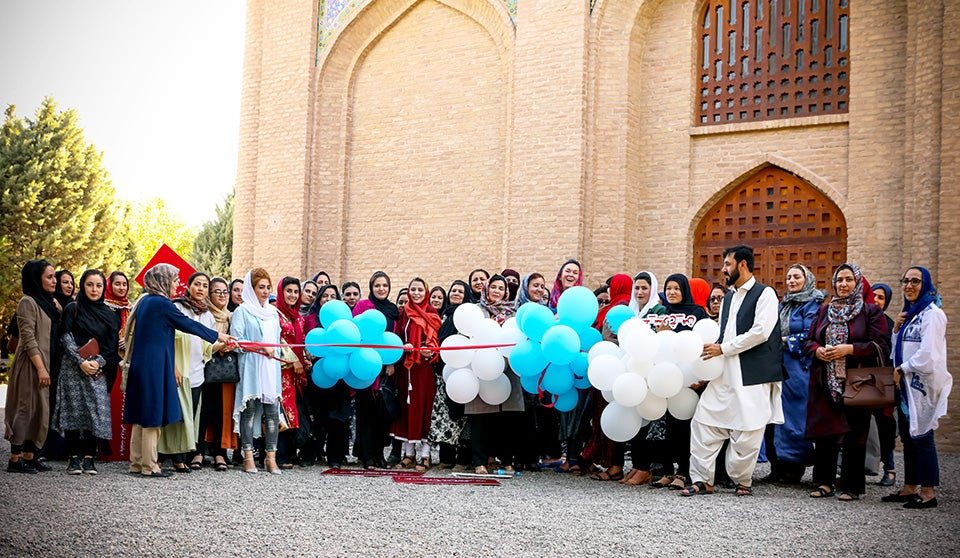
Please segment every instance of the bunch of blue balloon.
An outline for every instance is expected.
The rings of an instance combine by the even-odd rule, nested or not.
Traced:
[[[588,366],[587,350],[603,339],[601,333],[591,326],[596,320],[599,307],[596,297],[590,289],[579,286],[567,289],[559,298],[556,317],[548,307],[533,303],[526,303],[518,309],[516,320],[517,326],[526,337],[514,347],[509,357],[511,368],[519,375],[523,389],[532,394],[546,392],[554,396],[554,408],[563,412],[573,410],[578,402],[578,389],[588,389],[591,385],[587,376]]]
[[[386,331],[386,319],[380,311],[370,309],[355,317],[345,302],[333,300],[322,305],[319,316],[321,326],[308,332],[305,337],[306,350],[320,359],[313,366],[311,379],[319,388],[330,388],[341,379],[353,389],[363,389],[373,384],[384,365],[396,363],[403,355],[402,341],[395,333]],[[356,345],[360,344],[386,346],[390,348],[364,348],[352,346],[328,346],[333,345]]]

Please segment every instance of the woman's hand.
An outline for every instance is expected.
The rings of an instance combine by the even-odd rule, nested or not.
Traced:
[[[907,314],[906,312],[899,313],[894,321],[893,333],[897,334],[899,330],[905,322]]]
[[[175,375],[176,385],[179,387],[183,386],[182,385],[182,376],[178,369],[175,368]]]
[[[405,343],[403,346],[403,350],[406,351],[412,351],[414,347],[413,346],[413,345],[409,343]]]
[[[849,344],[841,344],[843,345],[831,346],[822,346],[817,349],[815,354],[821,361],[829,362],[843,358],[853,353],[853,345]]]
[[[388,376],[392,376],[394,374],[395,368],[394,370],[394,365],[390,364],[392,365],[387,365],[385,368],[385,372]]]
[[[85,374],[89,375],[93,375],[99,369],[99,365],[96,361],[90,360],[85,360],[80,363],[80,368]]]
[[[224,345],[229,347],[234,345],[237,343],[237,339],[231,335],[222,332],[218,334],[218,341]]]
[[[40,387],[49,387],[51,383],[51,378],[48,372],[44,369],[42,370],[38,370],[38,377],[39,383],[38,381]]]
[[[121,336],[119,339],[118,346],[118,350],[120,351],[124,351],[126,347],[125,339],[126,338]]]
[[[429,350],[420,350],[421,354],[424,358],[429,359],[433,357],[434,353],[433,351]]]
[[[299,375],[303,375],[304,373],[304,367],[297,358],[293,362],[293,364],[294,372]]]

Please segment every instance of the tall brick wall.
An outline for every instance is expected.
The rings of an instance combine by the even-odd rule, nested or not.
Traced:
[[[951,368],[960,370],[960,280],[960,252],[950,242],[960,234],[955,208],[960,206],[960,140],[957,135],[960,101],[957,34],[960,9],[953,0],[852,1],[850,113],[700,128],[693,123],[700,0],[598,0],[592,14],[582,0],[526,0],[520,4],[515,25],[496,0],[373,0],[333,33],[316,65],[316,1],[249,1],[235,228],[235,274],[256,263],[280,274],[308,275],[325,268],[338,280],[366,280],[372,270],[384,268],[401,284],[415,273],[442,285],[478,266],[542,272],[550,280],[565,257],[581,257],[590,286],[615,273],[650,269],[659,275],[692,269],[692,234],[707,209],[760,166],[773,163],[807,180],[842,208],[848,227],[848,255],[874,281],[896,282],[905,267],[919,261],[932,269],[945,296]],[[938,438],[943,449],[960,451],[958,422],[947,418]],[[960,405],[959,388],[950,408]]]

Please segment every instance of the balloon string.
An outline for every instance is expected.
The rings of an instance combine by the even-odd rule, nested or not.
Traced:
[[[542,400],[546,392],[542,391],[541,385],[546,373],[546,368],[539,375],[538,383],[537,386],[538,398]],[[553,408],[560,397],[557,395],[551,394],[552,399],[552,403],[543,403],[543,408]]]
[[[262,348],[293,347],[337,347],[360,348],[385,349],[395,349],[406,350],[403,346],[372,344],[282,344],[264,343],[248,341],[239,341],[238,343],[241,347]],[[438,351],[480,349],[495,348],[512,347],[516,345],[515,343],[474,345],[464,346],[442,347],[425,346],[408,349],[415,351]]]

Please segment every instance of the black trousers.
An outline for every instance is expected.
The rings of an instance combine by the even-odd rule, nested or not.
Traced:
[[[815,459],[813,473],[813,482],[818,485],[833,486],[836,478],[836,466],[839,454],[842,449],[839,491],[860,495],[865,493],[865,477],[864,464],[866,452],[866,439],[869,430],[871,411],[867,409],[845,408],[844,412],[851,431],[841,435],[822,437],[815,439]]]

